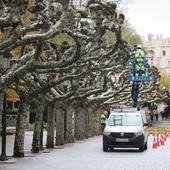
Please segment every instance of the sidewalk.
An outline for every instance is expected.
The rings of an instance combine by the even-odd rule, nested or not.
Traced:
[[[167,120],[161,120],[155,121],[154,119],[153,123],[153,127],[167,128],[170,128],[170,120],[169,119]]]
[[[25,132],[25,139],[24,148],[26,152],[30,154],[29,152],[30,152],[32,145],[33,131],[29,131]],[[15,135],[13,134],[11,135],[7,135],[7,148],[6,146],[7,150],[7,156],[11,156],[13,155],[13,151],[14,141]],[[43,141],[45,145],[46,143],[46,138],[47,134],[46,136],[47,132],[45,131],[44,130]],[[1,145],[1,135],[0,137],[0,147]],[[0,154],[1,152],[1,146],[0,148]]]

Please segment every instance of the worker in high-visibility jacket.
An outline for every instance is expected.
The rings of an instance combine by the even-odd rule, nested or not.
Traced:
[[[103,111],[105,112],[101,113],[100,118],[101,132],[102,130],[102,133],[106,125],[106,121],[108,117],[108,111]]]
[[[141,47],[141,45],[138,45],[136,50],[135,53],[135,64],[136,72],[136,76],[144,76],[145,74],[145,68],[144,64],[145,54]]]

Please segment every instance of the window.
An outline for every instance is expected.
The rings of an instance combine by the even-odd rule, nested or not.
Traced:
[[[164,49],[162,52],[163,57],[164,56],[166,56],[166,51]]]
[[[142,122],[141,121],[141,117],[138,115],[133,114],[135,115],[128,115],[124,114],[126,115],[111,115],[108,120],[108,125],[111,126],[140,126]]]
[[[7,109],[12,109],[13,107],[13,102],[9,101],[7,101]]]

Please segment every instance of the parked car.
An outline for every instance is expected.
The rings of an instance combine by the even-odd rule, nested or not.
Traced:
[[[136,108],[130,108],[126,109],[116,109],[112,111],[111,112],[108,119],[106,123],[106,126],[103,132],[103,150],[104,152],[108,151],[109,147],[110,149],[119,148],[139,148],[139,151],[144,152],[142,151],[147,150],[147,137],[148,139],[147,132],[148,124],[146,118],[146,116],[143,110],[138,111]]]

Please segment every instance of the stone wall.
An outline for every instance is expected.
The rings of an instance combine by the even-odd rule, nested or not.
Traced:
[[[152,59],[150,61],[153,65],[159,68],[159,69],[168,73],[170,73],[170,38],[164,38],[160,35],[155,36],[151,34],[149,36],[148,34],[148,39],[144,41],[144,46],[147,53],[148,51],[150,55],[148,56],[152,56]]]

